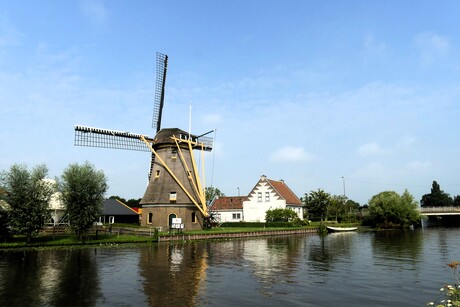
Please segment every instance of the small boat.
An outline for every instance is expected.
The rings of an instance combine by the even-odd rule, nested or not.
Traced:
[[[329,232],[343,232],[356,231],[357,229],[357,227],[337,227],[327,226],[328,233]]]

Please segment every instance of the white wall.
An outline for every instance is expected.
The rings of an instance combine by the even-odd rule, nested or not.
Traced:
[[[220,222],[239,222],[243,220],[243,210],[230,210],[228,211],[218,211],[220,216]],[[233,216],[233,214],[239,214],[240,218],[238,219],[239,218],[234,219]]]
[[[253,190],[248,198],[248,201],[243,202],[244,221],[249,222],[265,222],[265,217],[266,211],[273,209],[279,208],[283,209],[286,208],[286,203],[284,199],[280,199],[276,194],[270,191],[269,186],[267,182],[261,181]],[[261,193],[261,198],[260,198],[258,193]],[[266,197],[268,192],[268,198]]]

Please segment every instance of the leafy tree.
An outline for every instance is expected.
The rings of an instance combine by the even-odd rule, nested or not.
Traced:
[[[306,208],[308,212],[309,218],[319,220],[319,219],[323,220],[325,217],[326,221],[328,217],[328,208],[332,202],[332,198],[330,194],[319,188],[318,191],[312,191],[308,194],[305,194],[303,201]]]
[[[421,206],[424,207],[436,207],[451,206],[453,205],[453,201],[451,197],[446,193],[442,190],[440,189],[440,185],[435,181],[433,181],[432,186],[431,193],[423,195],[421,201]]]
[[[453,206],[458,207],[460,207],[460,195],[456,195],[453,200]]]
[[[218,188],[212,187],[206,187],[205,190],[206,201],[209,202],[210,202],[216,197],[225,197],[225,194],[221,192]]]
[[[59,183],[59,188],[62,194],[63,203],[65,204],[71,228],[77,236],[79,240],[84,241],[86,234],[101,214],[104,199],[104,195],[108,187],[105,175],[101,170],[96,170],[92,164],[86,161],[83,165],[71,164],[64,170],[62,177]]]
[[[328,212],[335,217],[335,221],[337,222],[339,217],[342,217],[345,213],[345,209],[346,209],[345,205],[346,201],[346,197],[342,195],[335,195],[331,197],[331,201],[329,205],[328,206]]]
[[[124,198],[120,197],[117,195],[113,195],[108,198],[110,199],[116,199],[120,201],[126,205],[132,208],[135,207],[140,207],[140,204],[141,198],[137,199],[131,199],[127,200]]]
[[[132,208],[134,207],[138,207],[142,206],[140,204],[141,198],[137,199],[131,199],[127,200],[125,204],[130,207]]]
[[[37,166],[30,172],[25,165],[13,164],[8,172],[3,173],[2,180],[2,184],[7,192],[4,197],[5,201],[9,204],[10,208],[8,215],[8,223],[12,230],[16,233],[25,235],[28,243],[42,229],[46,221],[51,217],[48,209],[50,198],[54,191],[53,184],[45,180],[48,173],[48,168],[44,165]]]
[[[345,215],[344,219],[345,219],[350,222],[355,221],[357,221],[356,220],[360,214],[360,205],[359,203],[349,199],[347,199],[345,203]]]
[[[277,209],[267,210],[266,213],[266,222],[290,222],[298,218],[298,215],[293,210],[289,209],[275,208]]]
[[[412,195],[406,190],[400,195],[393,191],[385,191],[373,196],[369,201],[369,219],[372,225],[375,226],[385,228],[406,227],[420,222],[420,215],[417,203]]]

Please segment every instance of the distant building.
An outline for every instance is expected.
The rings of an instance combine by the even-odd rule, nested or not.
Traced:
[[[250,192],[248,196],[240,197],[221,197],[217,199],[211,204],[210,211],[215,214],[220,222],[235,222],[239,221],[252,222],[265,222],[266,211],[279,208],[284,209],[290,209],[294,211],[300,219],[303,219],[303,210],[301,201],[285,183],[282,179],[278,181],[269,179],[264,174]]]
[[[139,213],[134,210],[122,202],[116,199],[106,199],[103,204],[103,209],[102,214],[99,220],[100,223],[105,224],[122,223],[135,224],[139,224],[140,217]]]

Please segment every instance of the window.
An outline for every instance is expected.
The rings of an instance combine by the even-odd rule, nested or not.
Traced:
[[[177,199],[177,193],[175,192],[170,192],[170,202],[175,202]]]
[[[151,213],[148,213],[147,223],[150,224],[152,224],[153,217],[153,213],[149,212]]]
[[[258,197],[258,202],[262,202],[262,193],[260,192],[257,193]]]
[[[194,212],[192,212],[191,219],[192,219],[192,223],[196,223],[196,213]]]
[[[156,170],[155,174],[155,178],[159,178],[160,174],[160,170]]]
[[[232,217],[233,220],[237,220],[241,219],[241,213],[234,213],[233,212]]]
[[[171,157],[172,159],[176,159],[177,157],[177,149],[175,148],[171,148]]]
[[[265,202],[270,202],[270,192],[266,191],[268,192],[265,192]]]

